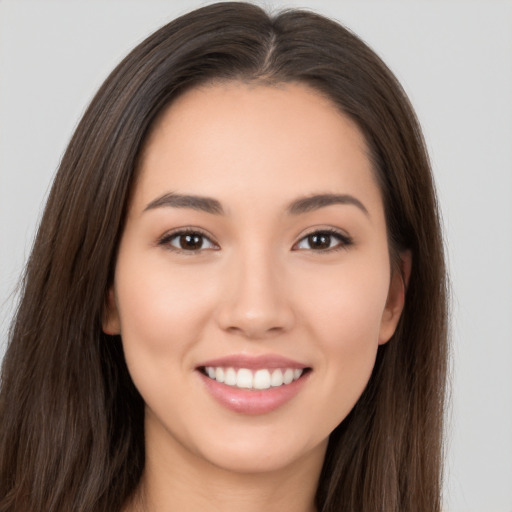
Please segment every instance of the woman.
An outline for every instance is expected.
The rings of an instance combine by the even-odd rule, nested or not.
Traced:
[[[389,70],[358,38],[332,21],[307,12],[289,11],[271,18],[258,7],[240,2],[206,6],[164,26],[130,53],[103,84],[74,133],[55,180],[26,271],[23,294],[4,361],[0,408],[0,510],[13,511],[259,510],[330,511],[435,511],[440,509],[441,436],[446,358],[446,309],[443,255],[434,189],[422,137],[408,100]]]

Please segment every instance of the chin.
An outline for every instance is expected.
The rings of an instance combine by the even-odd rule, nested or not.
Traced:
[[[261,474],[278,472],[302,463],[307,459],[317,458],[320,466],[324,458],[327,445],[327,439],[313,446],[308,446],[303,443],[290,443],[294,438],[289,436],[279,439],[247,439],[236,442],[229,440],[225,443],[212,443],[197,455],[221,470],[239,474]]]

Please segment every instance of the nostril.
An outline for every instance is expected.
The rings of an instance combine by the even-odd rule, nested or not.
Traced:
[[[216,315],[218,325],[227,332],[244,336],[248,338],[265,338],[269,336],[274,336],[284,331],[288,331],[295,324],[295,315],[285,288],[281,287],[277,281],[269,276],[265,277],[261,272],[257,272],[257,263],[253,267],[247,268],[243,274],[235,272],[233,279],[228,282],[226,289],[217,306]],[[246,261],[245,266],[250,267]]]

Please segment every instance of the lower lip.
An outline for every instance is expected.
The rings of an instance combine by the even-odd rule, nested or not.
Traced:
[[[263,390],[256,390],[242,389],[224,384],[212,379],[198,371],[208,391],[221,405],[230,410],[241,414],[254,415],[269,413],[283,406],[298,394],[309,377],[309,372],[289,384],[270,388]]]

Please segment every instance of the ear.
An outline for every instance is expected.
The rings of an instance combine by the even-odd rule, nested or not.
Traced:
[[[400,253],[400,259],[399,264],[393,269],[390,283],[386,305],[382,316],[379,337],[379,345],[385,344],[394,334],[404,307],[406,292],[411,272],[412,262],[412,256],[411,251],[404,251]]]
[[[103,315],[102,325],[102,329],[105,334],[110,335],[116,335],[120,334],[121,330],[119,316],[114,293],[113,287],[111,287],[108,292],[107,299]]]

